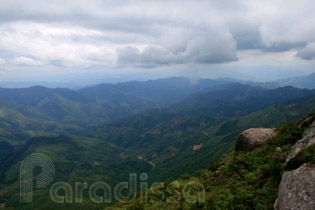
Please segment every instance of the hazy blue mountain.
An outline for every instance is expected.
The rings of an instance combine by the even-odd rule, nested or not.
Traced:
[[[287,87],[272,89],[266,89],[258,87],[254,87],[237,83],[219,86],[215,89],[209,91],[205,91],[194,94],[191,96],[184,99],[179,103],[188,104],[193,104],[195,103],[209,105],[217,105],[224,104],[241,103],[245,102],[248,103],[254,103],[253,105],[257,106],[266,104],[268,105],[306,96],[315,95],[315,90],[300,89],[292,87],[287,86]]]
[[[312,73],[311,75],[305,76],[289,78],[277,81],[278,82],[280,86],[292,86],[300,88],[304,88],[313,89],[315,88],[315,73]]]
[[[229,83],[229,82],[222,80],[203,79],[192,81],[188,78],[174,77],[173,78],[159,79],[155,80],[143,81],[135,81],[122,83],[112,84],[102,84],[92,87],[85,88],[80,90],[80,92],[93,97],[98,98],[107,99],[113,101],[123,101],[127,103],[135,104],[142,102],[144,106],[148,104],[165,103],[169,104],[173,103],[182,98],[206,88]]]
[[[291,87],[287,87],[272,89],[268,89],[240,84],[241,83],[235,83],[214,87],[210,90],[206,89],[202,91],[194,94],[170,106],[166,107],[166,110],[177,113],[188,113],[194,115],[219,117],[217,116],[225,117],[240,116],[262,109],[275,104],[303,97],[315,95],[315,90],[301,89]]]
[[[191,83],[189,79],[183,78],[166,78],[168,79],[153,80],[145,82],[130,82],[114,84],[103,84],[76,91],[63,88],[56,88],[54,89],[40,86],[36,86],[28,88],[0,88],[0,139],[9,142],[12,140],[21,142],[33,136],[42,135],[56,135],[64,133],[78,134],[87,128],[98,125],[143,111],[151,106],[158,104],[172,103],[204,88],[226,83],[225,81],[207,80],[201,80],[195,84]]]
[[[55,82],[17,82],[5,82],[1,81],[0,83],[0,87],[3,88],[26,88],[36,86],[42,86],[50,88],[61,88],[78,89],[84,87],[84,86],[76,84],[71,83]]]
[[[260,87],[270,89],[274,89],[280,87],[280,84],[276,81],[257,82],[252,81],[248,80],[244,80],[231,78],[220,78],[220,80],[232,83],[238,83],[250,86],[256,87]]]

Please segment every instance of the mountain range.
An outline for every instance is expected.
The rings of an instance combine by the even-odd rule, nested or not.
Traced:
[[[19,205],[19,166],[25,157],[33,153],[44,153],[54,161],[56,169],[55,181],[63,181],[72,185],[77,181],[92,183],[98,181],[104,181],[112,186],[129,178],[130,173],[147,173],[149,183],[170,179],[174,180],[184,173],[195,175],[198,170],[202,169],[234,149],[235,141],[240,132],[252,127],[277,127],[304,117],[315,108],[315,90],[284,87],[269,89],[220,80],[202,79],[197,84],[185,78],[169,78],[144,82],[132,82],[112,84],[102,84],[77,90],[58,88],[53,89],[37,86],[28,88],[12,89],[0,88],[0,191],[6,207],[16,209],[79,209],[104,208],[106,204],[96,204],[88,200],[87,191],[84,195],[84,205],[76,204],[59,205],[50,200],[48,188],[36,190],[35,202],[27,205]]]

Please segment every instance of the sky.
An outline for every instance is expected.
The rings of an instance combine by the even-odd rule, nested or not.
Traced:
[[[229,77],[248,80],[264,81],[309,74],[315,71],[315,1],[308,0],[180,0],[71,0],[0,0],[0,82],[36,82],[40,81],[85,84],[151,79],[174,76],[183,76],[195,78],[208,78]]]

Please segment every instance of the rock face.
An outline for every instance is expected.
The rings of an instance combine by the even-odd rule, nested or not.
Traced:
[[[307,118],[298,126],[301,127],[307,127],[311,125],[311,124],[314,120],[314,116],[311,116]]]
[[[281,210],[294,210],[298,209],[305,210],[315,210],[315,163],[305,163],[296,169],[289,171],[284,171],[281,182],[279,188],[277,201],[275,203],[274,209]],[[309,129],[304,133],[304,137],[300,140],[292,147],[291,151],[286,159],[285,166],[297,155],[299,151],[315,143],[315,120],[311,125]]]
[[[315,210],[315,164],[305,163],[302,166],[295,170],[289,171],[284,172],[280,185],[278,195],[278,200],[275,205],[275,209],[282,210],[299,210],[297,209],[306,210]]]
[[[277,136],[277,135],[273,129],[265,128],[251,128],[241,133],[239,137],[236,142],[235,149],[235,151],[250,151],[258,147],[268,140]]]
[[[309,146],[315,143],[315,121],[314,121],[309,128],[305,131],[303,139],[300,140],[296,142],[296,144],[292,147],[290,152],[286,159],[285,166],[286,167],[291,159],[293,159],[300,150]]]

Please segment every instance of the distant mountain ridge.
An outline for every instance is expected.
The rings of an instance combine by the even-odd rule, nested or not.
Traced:
[[[296,99],[315,95],[315,90],[301,89],[290,87],[284,87],[273,89],[267,89],[259,87],[254,87],[238,83],[233,83],[219,86],[216,86],[211,89],[207,89],[194,94],[176,103],[166,107],[166,110],[177,113],[188,113],[201,116],[203,115],[215,117],[219,115],[222,117],[241,116],[249,113],[255,111],[266,108],[272,105]]]
[[[203,79],[193,82],[186,78],[168,78],[166,79],[152,80],[144,82],[131,82],[112,84],[102,84],[86,88],[76,91],[63,88],[57,88],[53,89],[40,86],[36,86],[28,88],[18,88],[12,89],[0,88],[0,139],[6,140],[15,139],[15,141],[22,140],[38,135],[46,135],[68,133],[75,134],[82,133],[84,129],[135,114],[145,110],[151,107],[160,107],[164,110],[178,113],[197,115],[205,115],[214,117],[218,115],[229,117],[235,116],[235,112],[239,116],[262,109],[274,104],[301,97],[310,96],[315,94],[314,90],[304,90],[290,87],[286,87],[274,89],[266,89],[219,80]]]
[[[168,104],[173,103],[185,97],[202,90],[206,88],[212,87],[229,83],[230,82],[225,81],[209,79],[200,79],[193,83],[190,79],[182,77],[173,77],[171,78],[162,79],[143,81],[135,81],[113,84],[101,84],[94,86],[86,88],[81,89],[79,92],[98,98],[105,98],[113,100],[121,100],[122,96],[140,99],[138,98],[150,100],[147,102],[156,103],[166,103]]]
[[[113,84],[102,84],[76,91],[63,88],[57,88],[53,89],[40,86],[35,86],[28,88],[16,88],[12,89],[4,88],[0,88],[0,140],[11,141],[24,141],[32,136],[43,135],[53,135],[65,133],[77,134],[90,127],[99,125],[112,120],[116,120],[143,111],[151,106],[158,104],[171,103],[190,94],[198,91],[203,88],[220,84],[224,84],[226,82],[211,80],[202,80],[197,84],[192,84],[187,78],[170,78],[145,82],[132,82]]]
[[[280,86],[291,86],[299,88],[303,88],[314,89],[315,87],[315,73],[312,73],[312,74],[305,76],[289,78],[277,81],[278,82]]]

